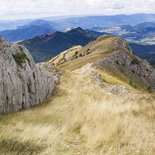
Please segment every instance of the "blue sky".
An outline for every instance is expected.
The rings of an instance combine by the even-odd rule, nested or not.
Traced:
[[[97,14],[99,15],[104,14],[108,15],[119,14],[124,14],[145,13],[154,13],[155,11],[155,0],[0,0],[0,19],[16,19],[35,18],[52,16],[73,15],[81,15],[88,14],[86,15]]]

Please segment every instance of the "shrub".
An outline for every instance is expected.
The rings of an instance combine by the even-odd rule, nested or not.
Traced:
[[[133,86],[132,81],[130,81],[130,85]]]
[[[17,64],[21,66],[23,66],[21,65],[27,61],[25,60],[29,60],[28,59],[25,53],[15,53],[17,54],[13,54],[13,57]]]
[[[24,52],[22,51],[24,50],[22,46],[19,46],[20,51]]]
[[[134,64],[139,64],[139,62],[136,58],[132,60],[131,63],[131,64],[136,65]]]
[[[81,57],[83,56],[82,53],[78,56]]]
[[[133,69],[132,72],[133,73],[135,74],[135,71]]]
[[[149,93],[152,93],[152,89],[150,85],[149,87],[148,85],[147,90]]]
[[[74,55],[76,56],[78,54],[78,50],[77,52],[76,50]]]
[[[92,52],[87,52],[86,55],[90,54]]]
[[[138,86],[134,85],[134,88],[137,89],[137,87]]]
[[[86,52],[90,51],[90,49],[86,49],[88,50]]]
[[[135,85],[131,80],[130,82],[130,86],[131,86],[136,89],[137,89],[136,83]]]
[[[50,57],[47,57],[44,61],[48,62],[49,61],[54,57],[52,56],[48,56]]]
[[[116,64],[119,65],[119,61],[117,59]]]

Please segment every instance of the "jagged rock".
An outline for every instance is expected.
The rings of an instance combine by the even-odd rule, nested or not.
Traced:
[[[50,96],[54,87],[55,80],[53,75],[49,72],[44,69],[43,67],[38,65],[36,66],[30,54],[27,49],[20,45],[10,43],[6,43],[3,39],[0,39],[0,114],[5,113],[18,111],[22,109],[31,107],[36,105],[42,102]]]

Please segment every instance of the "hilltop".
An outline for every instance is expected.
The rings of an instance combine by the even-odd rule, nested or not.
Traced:
[[[21,41],[28,39],[30,39],[34,37],[49,33],[55,32],[54,26],[53,28],[48,22],[34,21],[36,22],[31,22],[31,23],[26,25],[17,27],[16,29],[10,30],[1,31],[0,34],[6,41],[14,42]]]

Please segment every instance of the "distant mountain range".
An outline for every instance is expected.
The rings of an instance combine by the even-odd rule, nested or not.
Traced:
[[[134,42],[139,42],[149,44],[155,44],[154,39],[155,41],[155,23],[151,22],[144,22],[146,23],[142,23],[134,26],[128,25],[117,26],[102,28],[94,28],[95,31],[102,32],[106,32],[111,34],[114,35],[118,36],[123,37]]]
[[[122,37],[128,40],[133,42],[137,42],[149,44],[155,44],[155,23],[151,22],[146,22],[134,26],[128,25],[114,26],[110,27],[110,26],[99,28],[95,28],[89,29],[89,33],[92,30],[91,34],[95,34],[95,36],[99,36],[103,33],[106,34],[111,34],[113,35]],[[9,30],[1,31],[0,34],[5,40],[13,42],[17,41],[30,39],[34,37],[49,33],[55,32],[55,31],[60,29],[60,27],[51,22],[42,20],[36,20],[38,21],[34,21],[29,24],[22,26],[18,27],[18,28],[13,30]],[[71,29],[71,27],[70,27],[67,29]],[[66,28],[65,31],[67,28],[67,26]]]
[[[54,17],[50,17],[39,19],[29,19],[13,20],[0,20],[0,31],[8,30],[12,30],[17,28],[17,27],[30,24],[32,22],[45,21],[49,21],[47,22],[52,23],[54,21],[65,19],[70,18],[68,17],[73,17],[71,16],[52,16]]]
[[[74,27],[80,26],[81,27],[85,29],[99,28],[115,26],[120,25],[136,25],[145,22],[155,22],[155,14],[134,14],[132,15],[121,15],[103,16],[93,16],[75,17],[71,17],[71,18],[54,21],[54,25],[60,30],[64,30],[65,28]]]
[[[149,42],[153,41],[148,38],[151,37],[149,36],[154,37],[155,18],[155,14],[134,14],[132,15],[124,15],[102,16],[93,16],[71,17],[68,16],[64,17],[58,17],[29,20],[7,21],[1,21],[0,23],[0,35],[5,39],[8,41],[18,41],[28,39],[30,39],[36,36],[48,33],[53,30],[61,31],[64,32],[64,30],[77,27],[80,27],[84,29],[89,29],[97,31],[110,33],[114,35],[116,34],[116,35],[134,40],[141,39],[145,39],[146,37]],[[5,31],[2,31],[1,32],[1,27],[3,27],[2,30],[5,26]]]
[[[71,46],[79,45],[83,46],[90,42],[94,40],[98,37],[102,35],[109,34],[122,37],[128,40],[133,50],[137,55],[145,58],[151,62],[151,63],[155,64],[155,60],[149,58],[154,54],[155,50],[155,14],[136,14],[132,15],[125,15],[103,16],[94,16],[72,17],[59,17],[47,18],[36,20],[30,20],[6,21],[1,21],[0,26],[0,31],[2,26],[6,25],[4,26],[8,29],[10,24],[10,30],[1,31],[0,34],[5,40],[12,42],[19,42],[24,45],[29,49],[33,56],[36,62],[43,61],[49,57],[54,56],[67,49],[73,47]]]
[[[9,30],[1,31],[0,34],[5,40],[12,42],[23,40],[29,39],[34,37],[37,36],[38,36],[49,33],[50,32],[55,32],[55,28],[52,26],[51,26],[49,22],[40,20],[39,21],[35,21],[30,23],[30,24],[18,27],[17,29],[13,30]]]
[[[113,15],[109,16],[103,15],[98,16],[94,15],[90,16],[67,16],[49,17],[38,19],[19,20],[11,21],[0,21],[0,31],[4,30],[17,28],[17,27],[28,24],[33,21],[41,20],[45,20],[51,22],[51,24],[54,24],[58,31],[59,30],[64,30],[65,28],[76,27],[80,26],[81,27],[85,29],[100,28],[119,25],[136,25],[145,22],[155,22],[155,14],[134,14],[130,15]]]
[[[32,21],[34,20],[14,20],[16,21],[8,20],[0,20],[0,31],[8,30],[12,30],[15,29],[20,26],[25,25],[31,22]]]
[[[89,30],[85,30],[79,27],[78,28],[72,29],[66,32],[58,32],[58,31],[54,33],[40,36],[35,37],[31,39],[20,42],[20,44],[22,44],[30,51],[34,58],[36,62],[40,62],[45,60],[49,58],[57,55],[63,51],[68,49],[72,47],[72,46],[79,45],[83,46],[94,40],[99,37],[103,35],[107,35],[107,33],[95,32],[97,31]],[[155,45],[145,45],[134,43],[130,43],[130,45],[134,53],[139,56],[148,60],[153,64],[155,64],[155,61],[151,61],[153,60],[149,58],[155,53]]]

